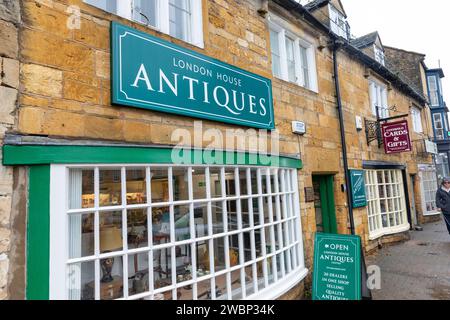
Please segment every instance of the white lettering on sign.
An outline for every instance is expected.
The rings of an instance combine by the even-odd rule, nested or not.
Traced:
[[[222,86],[215,86],[212,90],[212,97],[215,104],[226,109],[231,113],[235,115],[239,115],[247,110],[250,113],[265,116],[267,112],[267,102],[265,98],[258,99],[253,95],[235,90],[230,91],[226,88]],[[205,103],[210,103],[211,94],[209,83],[204,81],[200,81],[192,77],[184,76],[180,79],[178,73],[173,73],[169,76],[160,68],[158,72],[159,87],[157,92],[163,94],[171,94],[178,97],[180,87],[187,87],[188,95],[188,100],[196,100],[200,98]],[[140,88],[141,83],[149,91],[156,92],[150,79],[148,71],[144,64],[141,64],[134,80],[132,87]],[[189,65],[186,63],[181,63],[182,60],[178,60],[177,65],[193,71],[197,70],[198,73],[208,75],[210,70],[194,65]],[[236,78],[231,77],[224,74],[218,74],[217,77],[227,83],[231,83],[237,86],[241,86],[241,80]],[[200,86],[204,89],[197,92],[201,97],[196,96],[195,89]]]

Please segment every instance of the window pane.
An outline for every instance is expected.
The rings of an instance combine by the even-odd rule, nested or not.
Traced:
[[[189,189],[188,185],[189,173],[189,168],[182,168],[176,167],[178,168],[173,168],[172,172],[173,180],[173,197],[174,201],[178,201],[187,200],[189,199]]]
[[[116,13],[117,11],[117,9],[116,0],[83,0],[87,3],[94,6],[102,9],[108,12],[112,13]]]
[[[127,204],[141,204],[147,202],[146,187],[146,176],[145,169],[127,169],[126,173],[127,187]]]
[[[160,208],[152,208],[152,219],[153,243],[154,245],[166,243],[170,241],[170,212],[169,207],[162,207]]]
[[[99,200],[100,206],[107,206],[120,205],[122,204],[121,191],[121,169],[101,169],[99,174],[100,182],[100,191]]]
[[[146,25],[156,26],[156,11],[157,7],[156,4],[156,0],[134,0],[133,3],[133,19]]]
[[[137,248],[141,246],[148,246],[147,217],[147,209],[137,209],[135,210],[128,210],[127,213],[128,240],[128,248]]]
[[[286,56],[288,72],[288,80],[292,82],[296,82],[295,62],[294,51],[294,41],[286,36]]]
[[[102,253],[118,251],[122,250],[123,246],[122,241],[122,211],[114,211],[112,212],[104,212],[100,213],[100,252]]]
[[[307,51],[308,49],[302,46],[300,46],[300,51],[301,65],[303,82],[303,86],[307,88],[310,88],[310,82],[309,67],[307,55]]]
[[[95,261],[89,261],[87,262],[79,263],[70,265],[67,267],[68,283],[67,281],[68,299],[71,300],[95,300]]]
[[[71,169],[69,177],[69,209],[94,208],[94,170],[90,169]]]
[[[206,199],[206,185],[205,170],[206,169],[197,167],[192,169],[192,181],[193,187],[192,185],[193,193],[193,199]]]
[[[190,0],[169,0],[169,13],[170,35],[172,36],[185,41],[191,41],[191,18],[191,5]]]
[[[132,295],[142,293],[148,291],[149,289],[149,256],[147,252],[143,253],[129,255],[128,262],[128,266],[129,278],[132,278],[131,285],[129,285],[129,295]]]
[[[210,168],[210,186],[211,198],[218,198],[222,197],[221,182],[221,169],[219,168],[213,167],[215,168]]]
[[[272,61],[272,67],[273,75],[277,77],[281,77],[281,62],[279,46],[278,33],[272,30],[270,30],[270,41],[271,45]]]
[[[181,241],[186,240],[191,238],[190,227],[190,206],[188,205],[184,205],[180,206],[175,206],[174,209],[175,232],[175,237],[176,241]]]
[[[154,289],[162,288],[168,286],[172,284],[171,265],[171,248],[167,248],[159,250],[153,250],[153,261],[154,271],[153,269],[154,277]]]
[[[107,300],[118,299],[123,297],[123,262],[122,257],[113,257],[111,258],[101,259],[100,263],[102,271],[102,278],[100,282],[100,300]]]
[[[151,168],[150,174],[151,178],[151,185],[152,203],[168,202],[169,200],[168,174],[167,168]]]
[[[75,214],[69,216],[69,258],[77,258],[94,255],[94,216],[93,212],[88,214]]]

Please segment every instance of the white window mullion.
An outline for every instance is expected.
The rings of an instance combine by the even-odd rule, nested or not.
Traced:
[[[161,32],[168,34],[170,33],[170,27],[169,18],[170,14],[169,9],[169,0],[166,0],[162,1],[158,1],[158,7],[159,11],[158,20],[158,26]]]
[[[207,206],[207,211],[208,235],[210,238],[213,234],[212,212],[211,193],[211,189],[210,168],[206,166],[205,171],[206,197],[208,201]],[[215,280],[215,268],[214,241],[211,237],[208,241],[208,246],[209,260],[210,270],[209,270],[211,277],[210,281],[211,295],[211,299],[214,300],[216,299]]]
[[[145,179],[146,187],[146,192],[147,204],[150,206],[146,209],[147,211],[147,231],[148,245],[150,249],[147,254],[148,254],[149,280],[149,291],[153,293],[154,289],[154,273],[149,270],[154,270],[153,259],[153,234],[152,209],[151,205],[152,201],[151,192],[151,174],[150,167],[146,167],[145,169],[146,181]]]
[[[290,170],[290,174],[292,177],[292,182],[294,193],[294,206],[295,214],[297,218],[296,225],[295,223],[294,228],[296,235],[296,240],[299,243],[296,245],[297,257],[299,266],[304,266],[303,245],[301,234],[302,227],[300,209],[300,201],[298,191],[297,170]]]
[[[94,239],[95,237],[94,243],[96,260],[95,261],[95,291],[94,296],[95,294],[95,300],[100,300],[100,261],[99,257],[100,251],[100,229],[99,231],[100,226],[99,207],[99,169],[97,166],[94,170],[94,205],[95,209],[94,224]]]
[[[262,196],[262,179],[261,170],[259,167],[257,170],[257,182],[258,198],[259,214],[260,222],[261,226],[265,225],[264,224],[263,197]],[[261,241],[261,246],[262,256],[264,257],[263,262],[263,273],[264,277],[265,287],[267,287],[269,282],[268,281],[267,258],[266,245],[265,232],[265,228],[263,227],[261,229],[260,235]]]
[[[280,175],[281,174],[283,174],[283,170],[276,170],[275,179],[275,191],[277,194],[276,199],[276,217],[278,222],[277,227],[278,236],[277,237],[279,248],[280,249],[284,248],[283,241],[282,223],[280,221],[282,220],[281,215],[281,211],[280,196],[278,193],[283,192],[281,187],[280,189],[279,181]],[[283,250],[280,255],[280,271],[284,270],[285,267],[284,262],[285,257],[285,253]]]
[[[128,287],[128,252],[127,219],[127,211],[126,206],[127,202],[127,197],[126,172],[126,168],[122,166],[121,171],[121,187],[122,207],[123,205],[122,214],[122,234],[123,248],[124,254],[122,257],[123,271],[122,269],[123,275],[123,297],[127,300],[129,292]]]
[[[291,172],[292,171],[288,170],[288,176],[289,194],[288,196],[289,200],[288,204],[289,210],[289,218],[291,218],[295,216],[293,204],[293,197],[292,193],[293,187],[292,181]],[[296,220],[290,220],[288,224],[289,226],[290,237],[291,239],[290,244],[295,243],[296,241],[296,237],[294,229],[294,221]],[[297,261],[297,255],[296,250],[291,250],[292,255],[291,258],[291,265],[293,269],[295,269],[295,265]]]
[[[289,174],[288,170],[285,170],[282,176],[282,183],[284,186],[284,191],[285,193],[283,195],[284,199],[283,204],[283,219],[287,219],[288,217],[288,197],[287,193],[289,192],[288,181],[288,174]],[[283,229],[285,238],[285,243],[288,244],[290,243],[289,225],[287,221],[282,224],[284,225]],[[286,250],[285,253],[287,260],[287,267],[285,271],[288,273],[292,272],[291,271],[291,258],[288,250]]]
[[[227,205],[227,201],[225,200],[226,196],[226,181],[225,168],[221,166],[221,172],[220,170],[221,178],[221,188],[223,201],[222,202],[223,223],[224,233],[228,234],[228,224]],[[230,265],[229,242],[229,237],[227,234],[224,238],[225,262],[225,267],[228,271],[230,269]],[[227,299],[230,300],[232,299],[231,273],[227,271],[226,276]]]
[[[191,239],[195,239],[196,235],[196,230],[194,212],[193,193],[193,181],[192,174],[193,170],[192,167],[188,167],[188,188],[189,198],[190,204],[189,202],[190,237]],[[197,269],[196,246],[196,242],[193,242],[190,244],[191,248],[191,253],[192,279],[194,283],[192,287],[192,294],[193,300],[197,300]]]
[[[270,245],[272,249],[273,254],[274,253],[276,252],[275,238],[274,234],[273,215],[272,195],[271,184],[271,169],[267,168],[265,173],[266,179],[266,187],[267,193],[270,195],[267,197],[268,205],[268,213],[269,219]],[[276,262],[277,256],[278,255],[274,254],[272,258],[272,272],[274,280],[275,281],[279,280],[278,279],[277,265]]]

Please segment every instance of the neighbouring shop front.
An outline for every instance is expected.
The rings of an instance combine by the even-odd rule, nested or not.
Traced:
[[[388,163],[379,161],[365,161],[364,164],[367,201],[367,209],[369,232],[369,239],[374,240],[382,236],[394,234],[408,231],[410,227],[408,190],[407,186],[405,166],[392,163]]]

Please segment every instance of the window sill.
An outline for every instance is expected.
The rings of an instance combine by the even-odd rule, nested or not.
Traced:
[[[318,89],[308,88],[301,85],[295,82],[292,82],[288,80],[286,80],[277,76],[273,75],[273,79],[278,81],[283,82],[283,84],[291,86],[295,88],[300,88],[305,90],[314,94],[318,94],[319,92],[319,90]]]
[[[442,213],[439,211],[433,211],[431,212],[423,213],[422,215],[425,217],[430,216],[434,216],[439,215]]]
[[[387,229],[387,228],[380,231],[374,232],[374,233],[369,235],[369,240],[375,240],[383,236],[396,234],[410,230],[410,225],[408,222],[408,224],[395,227]]]

